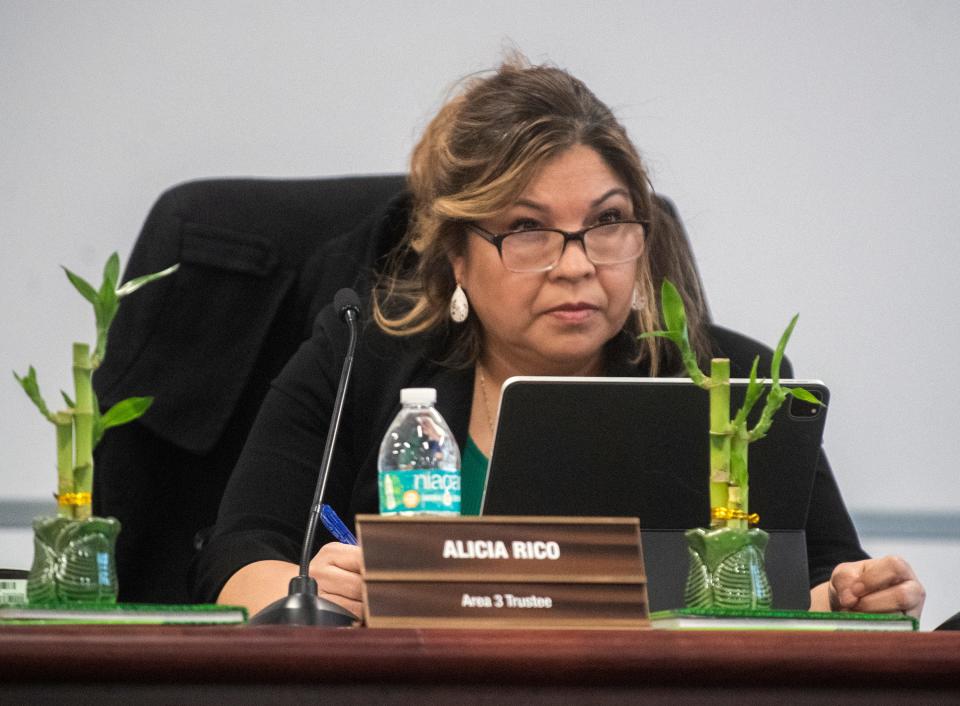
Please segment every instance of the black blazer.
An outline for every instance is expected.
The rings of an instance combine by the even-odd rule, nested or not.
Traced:
[[[331,305],[320,316],[313,336],[303,344],[271,386],[226,490],[214,533],[193,567],[196,600],[214,601],[228,578],[244,565],[261,560],[280,560],[297,564],[342,364],[350,336]],[[399,409],[400,389],[407,387],[435,387],[438,407],[461,448],[465,448],[474,387],[474,368],[454,369],[436,363],[450,347],[442,334],[425,334],[403,338],[388,336],[369,321],[361,334],[324,498],[350,526],[356,514],[378,512],[377,459],[382,436]],[[763,506],[764,528],[806,528],[811,586],[826,581],[837,563],[865,558],[823,452],[814,473],[806,477],[776,476],[775,487],[752,488],[757,507]],[[712,326],[713,355],[730,357],[732,377],[748,377],[754,355],[760,355],[760,375],[768,376],[772,352],[767,347],[732,331]],[[635,363],[636,342],[624,332],[607,344],[607,376],[644,376],[648,371]],[[321,530],[313,551],[334,539]],[[792,376],[790,365],[785,361],[781,373]]]
[[[195,551],[195,534],[214,523],[222,493],[266,389],[309,331],[313,317],[340,287],[359,285],[368,278],[370,269],[395,243],[368,239],[370,222],[389,222],[395,211],[389,200],[404,188],[402,175],[308,180],[207,180],[178,185],[162,195],[150,212],[125,270],[125,280],[180,262],[178,274],[155,283],[124,300],[112,327],[106,360],[94,377],[95,390],[104,408],[131,395],[154,395],[154,407],[138,422],[108,431],[96,451],[94,512],[117,517],[123,523],[116,552],[121,601],[178,603],[190,601],[185,574]],[[403,228],[376,228],[376,232],[399,237]]]

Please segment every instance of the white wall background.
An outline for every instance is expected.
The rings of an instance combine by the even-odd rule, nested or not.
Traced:
[[[55,483],[52,427],[40,420],[7,372],[35,364],[48,399],[69,383],[69,342],[92,339],[92,314],[57,268],[61,263],[93,279],[111,250],[127,256],[152,201],[171,184],[202,176],[304,176],[403,171],[416,136],[458,76],[494,65],[510,41],[535,61],[549,59],[575,73],[616,109],[651,168],[655,188],[676,200],[693,241],[716,320],[773,344],[794,311],[803,314],[789,351],[799,375],[826,380],[833,392],[826,443],[851,509],[957,512],[960,505],[960,435],[955,411],[960,245],[960,4],[955,2],[637,1],[329,2],[0,0],[0,241],[5,255],[0,296],[0,499],[47,498]]]

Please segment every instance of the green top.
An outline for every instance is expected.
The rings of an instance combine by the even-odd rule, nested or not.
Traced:
[[[480,514],[481,504],[488,470],[489,460],[476,445],[472,438],[468,436],[467,443],[461,458],[461,516],[476,516]]]

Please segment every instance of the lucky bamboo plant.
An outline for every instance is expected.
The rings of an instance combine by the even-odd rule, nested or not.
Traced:
[[[73,343],[73,369],[74,397],[60,391],[67,409],[51,413],[40,391],[35,369],[31,365],[26,375],[21,376],[14,372],[14,376],[44,417],[55,426],[58,482],[57,488],[58,516],[81,520],[91,516],[94,462],[93,450],[107,429],[133,421],[144,414],[153,402],[152,397],[133,397],[120,401],[102,415],[92,384],[92,376],[106,356],[108,332],[119,306],[120,300],[149,283],[173,273],[179,266],[175,265],[162,271],[138,277],[118,286],[120,267],[118,253],[112,253],[103,269],[103,279],[99,290],[64,266],[67,278],[83,297],[93,305],[96,324],[96,343],[92,352],[86,343]]]
[[[748,417],[767,387],[767,381],[757,379],[759,356],[754,359],[743,405],[731,419],[730,394],[730,360],[723,358],[712,359],[709,376],[702,372],[689,340],[684,304],[675,286],[664,278],[661,289],[661,304],[666,330],[641,334],[641,338],[656,336],[666,338],[678,346],[686,370],[693,382],[709,392],[710,482],[711,527],[746,528],[748,524],[756,524],[759,518],[749,512],[748,445],[764,437],[772,424],[774,416],[789,395],[816,405],[823,405],[812,393],[801,387],[784,388],[780,383],[780,368],[786,346],[799,317],[795,315],[782,335],[772,358],[768,391],[760,416],[751,428]]]

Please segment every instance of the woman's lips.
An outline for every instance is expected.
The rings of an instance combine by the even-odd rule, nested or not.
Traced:
[[[584,303],[578,303],[574,304],[567,304],[552,308],[547,313],[553,318],[562,322],[571,323],[578,323],[587,320],[598,311],[598,307]]]

